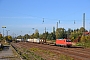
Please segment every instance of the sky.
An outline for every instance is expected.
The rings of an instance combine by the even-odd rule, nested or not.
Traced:
[[[6,26],[6,28],[4,28],[4,33],[6,36],[6,30],[11,30],[7,32],[9,33],[7,34],[12,35],[16,34],[17,36],[19,35],[32,34],[37,28],[41,34],[42,33],[45,31],[45,27],[46,27],[46,31],[51,32],[52,32],[54,26],[56,28],[57,21],[58,23],[60,19],[60,23],[58,27],[61,28],[65,28],[67,30],[68,28],[75,29],[79,28],[83,26],[83,13],[85,13],[85,27],[88,31],[90,28],[90,0],[0,0],[0,31],[3,35],[3,30],[2,26]],[[34,30],[32,29],[33,27],[34,29]],[[75,20],[75,25],[74,23]],[[44,19],[44,23],[43,21]]]

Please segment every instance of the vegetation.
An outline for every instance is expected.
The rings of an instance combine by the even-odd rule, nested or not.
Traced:
[[[26,48],[19,48],[19,47],[18,48],[15,48],[17,51],[21,55],[22,58],[26,60],[47,60],[48,58],[54,59],[54,58],[58,60],[73,60],[73,58],[70,57],[62,54],[59,54],[57,55],[57,53],[55,53],[49,50],[44,50],[39,48],[34,47],[27,49]],[[56,58],[57,57],[57,58]]]
[[[48,40],[52,40],[61,39],[68,38],[72,40],[74,42],[85,42],[86,40],[90,40],[90,33],[87,35],[88,34],[84,35],[84,31],[87,32],[89,32],[82,27],[79,29],[75,29],[73,30],[69,28],[67,31],[63,28],[57,28],[55,32],[55,27],[53,27],[53,32],[50,33],[45,31],[43,34],[40,34],[38,30],[37,29],[34,31],[36,32],[31,35],[26,34],[23,36],[21,36],[21,35],[16,38],[21,39],[23,38],[25,40],[26,39],[35,38],[39,38],[43,39],[43,38]],[[88,36],[88,37],[87,38],[87,36]],[[85,39],[84,40],[84,38],[85,38]]]
[[[84,46],[86,44],[87,45],[88,44],[89,46],[90,40],[89,42],[90,38],[90,32],[86,30],[82,27],[79,29],[75,29],[73,30],[69,28],[67,31],[63,28],[57,28],[55,32],[55,27],[53,27],[53,32],[50,33],[45,31],[43,34],[39,34],[39,31],[37,29],[34,31],[36,32],[31,35],[25,34],[27,35],[21,36],[21,35],[16,38],[22,38],[23,36],[23,39],[36,38],[44,39],[49,40],[53,40],[51,41],[58,39],[62,39],[67,38],[71,39],[72,42],[78,42],[77,44],[77,46],[79,42],[80,44],[81,45],[83,46],[82,42],[83,44],[84,42]],[[86,34],[84,33],[89,32],[89,34]],[[87,43],[87,41],[88,41],[88,42]]]
[[[86,42],[90,40],[90,32],[86,30],[82,27],[79,29],[75,29],[73,30],[69,28],[70,29],[66,30],[63,28],[57,28],[55,32],[55,27],[53,27],[53,32],[49,33],[48,31],[43,32],[45,33],[40,34],[38,30],[36,29],[34,33],[30,35],[26,34],[23,36],[20,35],[16,37],[15,36],[14,41],[17,37],[17,39],[23,39],[24,40],[32,38],[37,38],[49,40],[53,40],[51,41],[58,39],[62,39],[67,38],[71,39],[72,42],[87,43],[86,44],[90,43],[90,42]],[[8,41],[12,40],[12,37],[11,36],[5,36],[5,40],[10,40]],[[3,40],[4,36],[3,38],[1,34],[0,36],[0,40]],[[85,32],[89,32],[89,34],[85,34]]]
[[[88,40],[84,42],[79,42],[75,45],[78,46],[84,46],[82,47],[86,48],[90,47],[90,40]]]
[[[23,59],[28,60],[44,60],[41,56],[37,55],[32,51],[28,50],[24,48],[16,48],[17,52],[20,54]]]
[[[0,41],[3,39],[2,34],[0,34]]]

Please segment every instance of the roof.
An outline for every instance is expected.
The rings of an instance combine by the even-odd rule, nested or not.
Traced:
[[[90,32],[85,32],[85,35],[89,35],[90,33]]]

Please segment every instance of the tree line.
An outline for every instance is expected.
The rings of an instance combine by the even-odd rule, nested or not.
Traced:
[[[68,28],[70,29],[66,30],[63,28],[57,28],[55,32],[55,27],[53,27],[53,32],[50,33],[45,31],[44,33],[40,34],[38,30],[36,29],[34,33],[30,35],[26,34],[23,36],[19,35],[21,36],[15,37],[19,39],[20,39],[24,38],[23,39],[38,38],[43,39],[43,38],[47,40],[51,40],[62,39],[66,38],[67,39],[71,39],[73,41],[78,42],[83,41],[90,40],[90,34],[86,35],[83,33],[88,32],[90,32],[82,27],[79,29],[73,29],[75,30]]]
[[[40,34],[37,28],[34,33],[30,35],[26,34],[23,36],[20,35],[14,38],[13,38],[10,36],[5,36],[5,39],[7,40],[11,40],[15,39],[13,40],[18,39],[23,39],[24,40],[28,39],[32,38],[30,39],[37,38],[49,40],[64,39],[65,37],[66,39],[70,39],[75,42],[80,42],[80,41],[84,42],[88,40],[90,40],[90,34],[86,35],[85,36],[85,32],[90,32],[82,27],[79,29],[74,29],[74,30],[69,28],[68,30],[67,30],[63,28],[57,28],[56,31],[54,26],[53,28],[53,32],[49,33],[47,30],[47,32],[45,31],[44,33]],[[2,39],[3,38],[0,34],[0,39]]]

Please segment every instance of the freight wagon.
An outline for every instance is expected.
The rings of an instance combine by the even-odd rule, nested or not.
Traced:
[[[38,38],[38,39],[33,38],[35,39],[27,39],[28,42],[39,43],[45,43],[46,41],[47,40],[41,39]]]
[[[0,49],[3,49],[3,45],[4,44],[0,43]]]
[[[20,42],[21,41],[23,40],[21,39],[16,39],[16,41]]]
[[[72,45],[72,43],[70,39],[56,39],[56,45],[58,45],[66,47],[71,47]]]

